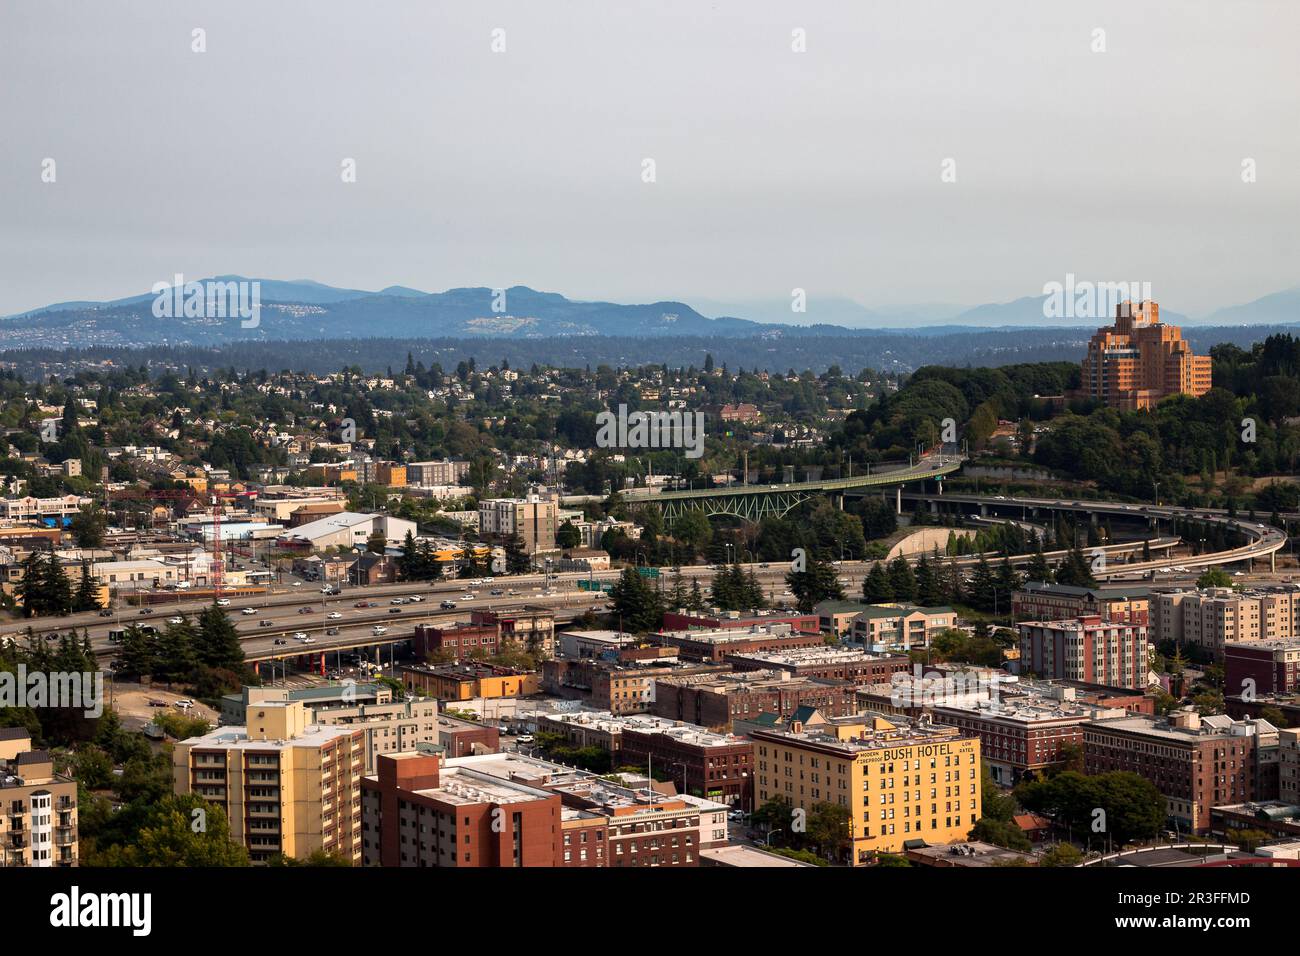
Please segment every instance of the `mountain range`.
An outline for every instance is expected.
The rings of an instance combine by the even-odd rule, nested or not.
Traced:
[[[1044,319],[1043,297],[1033,296],[970,308],[938,304],[868,309],[848,299],[809,300],[807,312],[792,315],[800,321],[772,321],[780,317],[791,318],[789,302],[699,303],[712,317],[681,301],[628,304],[578,300],[517,285],[508,289],[460,288],[434,293],[394,285],[375,292],[329,286],[312,280],[248,280],[238,276],[218,276],[203,283],[259,282],[261,309],[257,327],[243,327],[238,318],[179,317],[158,318],[154,313],[155,295],[148,293],[115,300],[61,302],[0,319],[0,348],[181,345],[220,345],[225,343],[365,338],[530,339],[605,336],[632,338],[756,338],[764,340],[893,334],[926,337],[973,331],[1062,328],[1074,331],[1103,324],[1095,319]],[[1300,286],[1219,310],[1197,320],[1163,309],[1162,318],[1179,325],[1290,325],[1300,322]],[[732,312],[747,312],[756,318],[738,318]]]

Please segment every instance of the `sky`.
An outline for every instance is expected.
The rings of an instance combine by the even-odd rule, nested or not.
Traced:
[[[39,0],[13,0],[0,6],[0,315],[59,301],[136,295],[177,274],[302,279],[355,288],[525,285],[582,299],[787,303],[802,288],[809,303],[847,298],[871,307],[916,303],[981,304],[1037,294],[1054,280],[1148,281],[1161,306],[1193,316],[1300,284],[1300,79],[1294,58],[1300,7],[1294,0],[1133,0],[1059,3],[1036,0],[547,0],[274,0]]]

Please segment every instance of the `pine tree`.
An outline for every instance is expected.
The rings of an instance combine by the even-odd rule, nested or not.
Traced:
[[[89,562],[83,560],[81,567],[81,574],[74,602],[74,609],[79,612],[93,610],[99,608],[98,597],[98,580],[91,578]]]
[[[844,599],[843,590],[838,580],[836,568],[831,564],[809,557],[804,571],[787,573],[786,581],[792,593],[796,597],[799,610],[803,613],[810,613],[817,604],[826,599]]]
[[[194,643],[196,657],[199,664],[213,668],[240,671],[244,665],[244,656],[236,629],[223,610],[214,602],[201,613],[198,623],[198,630]]]
[[[634,632],[649,632],[657,629],[662,621],[663,611],[657,591],[649,586],[645,578],[632,567],[625,567],[610,593],[615,612],[620,616],[622,630]]]
[[[916,567],[916,581],[917,585],[916,596],[917,601],[921,606],[932,607],[941,605],[944,600],[944,594],[939,577],[934,567],[926,557],[922,556],[919,560]]]
[[[992,609],[994,601],[993,594],[996,583],[985,556],[981,553],[971,584],[970,602],[976,609],[988,611]]]
[[[887,573],[881,563],[878,561],[873,564],[871,569],[864,579],[862,596],[865,602],[871,604],[888,603],[894,601],[894,592]]]
[[[896,601],[910,602],[916,599],[916,579],[911,567],[903,556],[899,554],[889,566],[889,574],[891,587]]]

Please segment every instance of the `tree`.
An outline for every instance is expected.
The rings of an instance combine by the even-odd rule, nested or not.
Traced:
[[[195,654],[198,663],[209,668],[237,671],[242,671],[245,659],[236,628],[221,607],[214,602],[200,614],[197,633],[194,640]]]
[[[871,604],[891,603],[894,599],[894,593],[888,576],[881,562],[877,561],[872,565],[871,569],[865,577],[863,583],[862,595],[865,602]]]
[[[92,578],[90,574],[90,565],[88,561],[83,560],[81,564],[81,573],[77,590],[73,603],[75,611],[86,611],[99,609],[99,582],[97,578]]]
[[[1198,588],[1231,588],[1233,583],[1231,576],[1220,568],[1211,568],[1204,571],[1198,578],[1196,583]]]
[[[1038,865],[1046,867],[1071,867],[1079,865],[1083,860],[1083,854],[1070,843],[1058,843],[1041,856]]]
[[[838,580],[836,568],[829,563],[820,561],[812,556],[807,556],[805,570],[788,572],[785,580],[791,592],[795,596],[798,608],[803,613],[811,613],[814,607],[825,599],[844,599],[844,592]]]
[[[525,574],[532,568],[532,561],[524,546],[523,542],[517,534],[512,534],[504,540],[505,561],[507,574]]]
[[[910,565],[903,556],[899,555],[889,565],[889,577],[895,600],[903,602],[910,602],[916,599],[917,583],[916,578]]]
[[[610,593],[611,602],[624,630],[635,632],[648,632],[658,629],[662,621],[663,612],[658,593],[635,568],[625,567]]]
[[[69,529],[79,548],[85,549],[98,548],[103,546],[105,530],[107,526],[107,517],[101,509],[92,504],[81,508],[71,520],[69,525]]]
[[[567,519],[556,532],[556,543],[559,548],[566,550],[578,547],[581,543],[581,532]]]
[[[249,865],[248,853],[242,845],[232,840],[227,817],[219,806],[208,803],[196,795],[167,795],[154,802],[132,807],[118,813],[126,819],[118,821],[111,836],[121,840],[104,846],[100,840],[87,863],[92,866],[113,867],[240,867]],[[125,829],[134,822],[132,830]]]

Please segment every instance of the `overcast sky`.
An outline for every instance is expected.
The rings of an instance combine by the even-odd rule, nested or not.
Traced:
[[[647,2],[444,0],[219,0],[10,0],[0,7],[0,315],[62,300],[134,295],[175,274],[305,278],[356,288],[529,285],[583,299],[788,300],[794,287],[868,304],[1005,302],[1069,274],[1098,281],[1147,281],[1165,307],[1194,315],[1296,285],[1300,188],[1300,4],[1292,0],[1120,0],[1116,3],[941,0],[651,0]],[[206,30],[206,53],[192,52],[194,28]],[[356,160],[356,183],[341,181],[344,159]],[[792,51],[793,30],[806,30],[806,53]],[[1257,182],[1242,182],[1244,159],[1255,160]],[[644,159],[654,159],[657,182],[643,183]],[[56,182],[41,182],[45,159],[55,160]],[[505,52],[492,52],[495,28],[504,29]],[[941,181],[947,158],[955,161],[956,182]]]

